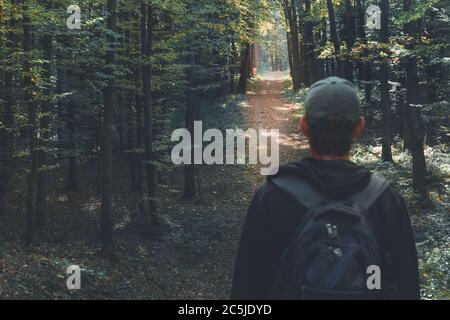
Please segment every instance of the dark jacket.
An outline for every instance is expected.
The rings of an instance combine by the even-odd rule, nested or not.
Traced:
[[[300,220],[307,210],[285,193],[270,183],[271,176],[267,182],[258,189],[251,203],[242,234],[235,271],[231,299],[268,299],[280,261],[281,256],[290,243]],[[417,254],[409,216],[402,197],[389,186],[368,212],[374,225],[377,239],[382,248],[393,260],[387,276],[398,284],[398,299],[418,299],[420,295],[418,275]],[[348,161],[321,161],[310,158],[280,167],[279,175],[296,175],[304,179],[314,187],[332,199],[344,200],[352,194],[366,187],[369,182],[371,173],[366,169]],[[382,267],[382,277],[385,275]]]

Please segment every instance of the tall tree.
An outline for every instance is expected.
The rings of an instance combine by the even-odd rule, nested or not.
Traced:
[[[345,41],[347,50],[346,55],[344,71],[345,78],[353,82],[353,64],[350,58],[350,54],[355,42],[355,24],[354,9],[350,0],[344,0],[345,8],[344,17]]]
[[[145,168],[146,174],[146,180],[148,204],[149,213],[151,218],[156,218],[155,213],[156,209],[155,192],[155,171],[153,161],[153,127],[152,123],[153,115],[152,109],[150,104],[151,100],[151,87],[152,73],[150,59],[153,41],[153,11],[151,6],[141,2],[141,30],[142,52],[144,62],[142,71],[143,81],[142,94],[143,92],[144,125]]]
[[[250,72],[251,52],[251,44],[252,43],[248,42],[242,47],[241,52],[241,65],[240,76],[238,84],[237,91],[240,94],[246,94],[247,90],[247,80],[248,80],[250,76]]]
[[[329,20],[330,30],[330,35],[332,43],[333,43],[335,59],[335,63],[333,64],[332,71],[333,75],[341,75],[340,51],[340,43],[338,34],[337,30],[335,13],[334,6],[332,0],[327,0],[327,7]]]
[[[142,144],[142,126],[142,101],[140,91],[136,88],[139,88],[139,82],[138,78],[141,73],[137,67],[134,73],[136,90],[135,93],[135,102],[136,106],[135,119],[136,125],[135,129],[136,133],[136,150],[135,154],[136,168],[137,175],[136,176],[136,184],[138,197],[139,197],[138,204],[139,214],[142,219],[145,215],[145,209],[144,192],[142,178],[142,155],[141,150],[143,149]]]
[[[305,58],[308,71],[307,74],[307,81],[306,85],[308,86],[315,82],[318,78],[317,73],[317,66],[315,54],[315,47],[313,31],[314,27],[314,24],[312,20],[311,7],[311,0],[303,0],[305,1],[300,1],[300,7],[302,6],[302,2],[304,3],[304,12],[303,16],[305,21],[304,24],[304,34],[303,38],[304,40],[305,54]]]
[[[410,148],[413,160],[413,166],[412,170],[413,174],[413,185],[416,190],[424,193],[426,184],[425,178],[426,172],[426,162],[424,154],[424,137],[425,133],[421,117],[421,113],[419,104],[421,100],[419,96],[420,92],[417,65],[417,58],[413,52],[409,52],[406,58],[406,82],[407,94],[405,122],[410,140]],[[405,47],[411,51],[415,48],[413,43],[418,39],[418,25],[417,21],[411,21],[405,24],[404,30],[405,34],[411,38],[411,43]],[[405,13],[409,13],[414,3],[414,0],[403,0],[403,9]]]
[[[3,94],[0,98],[0,105],[4,111],[2,111],[0,121],[3,121],[4,127],[0,128],[0,212],[5,212],[5,200],[11,178],[15,170],[15,162],[13,156],[15,148],[14,109],[13,111],[14,97],[14,80],[15,72],[11,69],[6,69],[3,76],[4,81],[3,86],[3,90],[0,90]],[[15,46],[16,36],[14,30],[16,26],[16,15],[12,13],[9,20],[7,36],[8,43],[6,52],[8,59],[12,59],[16,44]],[[17,5],[17,0],[11,0],[11,4],[13,7]]]
[[[194,136],[194,123],[197,117],[197,93],[195,87],[191,84],[186,93],[186,103],[185,126],[190,133],[192,140]],[[194,199],[197,195],[197,187],[195,176],[195,163],[194,152],[191,152],[191,163],[184,166],[184,192],[183,199]],[[196,66],[196,56],[194,51],[191,51],[187,56],[187,64],[188,68],[187,77],[191,83],[195,83],[194,71]],[[238,92],[243,93],[246,87],[247,78],[243,78],[249,75],[248,70],[249,61],[241,66],[241,68],[244,68],[248,71],[242,71],[240,81]],[[248,61],[251,52],[249,44],[245,50],[245,59]],[[191,141],[193,149],[198,146],[194,145],[195,142]],[[244,80],[246,84],[242,84]]]
[[[358,64],[359,74],[359,80],[364,82],[365,94],[366,102],[369,103],[371,102],[372,89],[371,74],[371,64],[367,60],[369,54],[367,46],[368,45],[366,32],[365,29],[365,12],[363,2],[360,0],[356,0],[355,3],[357,15],[357,36],[364,46],[361,59],[364,60]]]
[[[392,156],[392,146],[391,115],[391,108],[389,84],[389,67],[387,59],[382,59],[380,66],[380,76],[381,98],[382,120],[382,157],[384,161],[391,162],[393,161]],[[389,22],[389,0],[381,0],[381,19],[380,42],[385,45],[385,49],[389,47],[389,30],[388,26]]]
[[[114,77],[115,49],[115,36],[117,13],[117,4],[116,0],[107,0],[107,28],[108,32],[107,37],[108,46],[105,59],[106,67],[106,72],[109,76],[107,84],[103,91],[104,99],[102,133],[101,145],[102,181],[101,200],[102,198],[101,209],[101,228],[102,248],[105,255],[110,256],[113,254],[113,223],[112,190],[112,158],[113,154],[112,150],[113,120]]]
[[[47,208],[48,178],[48,162],[47,151],[48,147],[47,143],[49,138],[50,113],[51,99],[51,69],[53,56],[52,49],[52,35],[49,33],[45,33],[42,39],[43,56],[45,61],[43,78],[45,82],[43,92],[44,100],[41,104],[41,110],[42,114],[40,122],[40,132],[38,141],[39,147],[38,155],[39,167],[37,179],[37,190],[36,209],[37,225],[40,227],[45,226],[47,222]],[[46,2],[46,9],[51,10],[53,6],[51,1]]]
[[[37,132],[37,107],[33,99],[33,86],[30,60],[31,62],[32,39],[29,12],[29,4],[27,0],[22,2],[23,30],[23,49],[24,53],[23,66],[23,82],[25,93],[24,99],[27,106],[28,114],[28,130],[30,161],[30,169],[27,181],[27,198],[26,202],[27,210],[27,221],[26,244],[31,245],[34,238],[36,219],[35,205],[36,187],[38,168]]]
[[[291,44],[290,44],[292,60],[293,69],[291,71],[293,76],[292,80],[294,90],[297,90],[301,88],[301,84],[303,80],[302,66],[300,52],[299,32],[297,15],[296,12],[296,7],[292,5],[292,1],[286,0],[281,0],[287,23],[289,27]]]

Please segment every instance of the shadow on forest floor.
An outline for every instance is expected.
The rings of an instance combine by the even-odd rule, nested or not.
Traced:
[[[236,253],[242,227],[250,200],[257,186],[264,181],[256,165],[199,166],[201,181],[202,198],[194,203],[182,201],[183,168],[173,167],[161,178],[157,195],[161,215],[166,219],[167,231],[158,236],[129,224],[137,214],[138,199],[131,190],[126,159],[114,162],[114,198],[115,252],[118,260],[112,263],[101,258],[99,247],[100,198],[96,187],[95,168],[87,164],[78,166],[78,182],[81,187],[77,192],[67,192],[62,188],[66,172],[64,168],[52,170],[49,197],[49,226],[41,232],[33,246],[25,249],[23,242],[25,230],[24,201],[24,181],[14,181],[8,200],[7,212],[0,216],[0,297],[6,299],[195,299],[225,299],[229,296]],[[240,95],[209,106],[204,118],[205,128],[241,128],[245,130],[256,125],[251,117],[265,112],[265,108],[259,108]],[[66,289],[66,268],[74,263],[82,268],[82,290],[72,291]],[[251,85],[249,99],[261,89],[258,81]],[[274,96],[269,97],[270,104],[283,104],[279,97],[279,92],[274,92]],[[286,146],[283,150],[295,153],[294,149]],[[288,116],[281,116],[278,121],[290,120]],[[284,109],[278,112],[290,115],[290,110]],[[273,120],[268,117],[263,121]]]

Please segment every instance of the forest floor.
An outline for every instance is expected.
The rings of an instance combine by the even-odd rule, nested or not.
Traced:
[[[79,184],[84,186],[75,192],[68,192],[61,188],[51,188],[49,196],[49,211],[51,224],[40,233],[35,245],[27,249],[23,246],[25,193],[21,187],[10,191],[8,214],[0,215],[0,298],[13,299],[90,299],[94,298],[109,299],[225,299],[229,297],[235,260],[240,236],[249,203],[256,188],[265,180],[258,165],[201,166],[200,170],[202,197],[193,203],[180,200],[182,196],[183,177],[182,168],[175,168],[162,178],[158,194],[160,213],[165,219],[168,227],[164,230],[146,230],[129,225],[137,209],[137,196],[129,196],[130,185],[126,161],[114,163],[118,169],[114,170],[115,244],[116,261],[112,263],[99,257],[99,225],[100,203],[92,168],[87,164],[79,169]],[[301,158],[307,148],[307,141],[300,135],[297,124],[292,120],[299,107],[282,99],[287,73],[270,73],[251,83],[247,97],[235,96],[210,108],[204,118],[204,127],[224,129],[280,129],[280,162]],[[70,265],[79,265],[82,269],[82,290],[70,291],[66,288],[66,268]],[[65,171],[55,170],[51,175],[51,186],[63,185]],[[22,186],[24,181],[16,181],[13,185]]]
[[[115,245],[116,261],[112,262],[101,258],[99,254],[99,227],[100,203],[92,168],[87,164],[79,168],[79,183],[82,188],[75,192],[67,192],[62,187],[66,172],[58,169],[53,172],[49,197],[49,209],[50,225],[40,233],[35,245],[26,249],[23,244],[25,191],[22,187],[11,190],[6,214],[0,214],[0,298],[8,299],[225,299],[229,297],[235,260],[240,236],[249,203],[255,190],[264,180],[258,165],[200,166],[202,197],[194,202],[182,201],[183,171],[181,167],[173,168],[161,179],[158,189],[159,209],[168,226],[163,230],[150,230],[134,227],[130,224],[137,211],[137,195],[130,196],[130,183],[125,160],[115,162],[116,167],[114,171]],[[307,142],[300,132],[297,119],[302,108],[301,95],[290,96],[287,86],[287,73],[268,73],[251,82],[247,97],[236,96],[210,107],[203,121],[204,128],[279,129],[280,133],[280,162],[285,163],[306,156]],[[410,206],[428,210],[426,220],[416,216],[412,218],[419,236],[422,271],[431,279],[425,279],[427,287],[425,297],[448,297],[448,229],[448,181],[444,183],[433,181],[433,190],[438,190],[424,206],[421,199],[407,199]],[[397,166],[381,165],[374,155],[377,151],[371,150],[372,158],[367,158],[366,152],[357,146],[355,153],[358,162],[366,163],[376,171],[392,175],[397,182],[408,184],[407,173],[400,158]],[[66,268],[74,263],[82,268],[82,289],[74,291],[66,288]],[[13,186],[23,186],[23,181],[16,181]],[[402,190],[410,190],[401,185]]]

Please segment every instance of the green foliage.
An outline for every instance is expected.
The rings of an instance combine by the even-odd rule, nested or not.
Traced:
[[[404,12],[399,16],[395,18],[394,22],[397,27],[402,27],[407,24],[413,22],[417,21],[424,18],[429,10],[433,8],[438,4],[442,4],[445,2],[441,0],[429,0],[427,1],[419,2],[414,5],[408,12]]]

